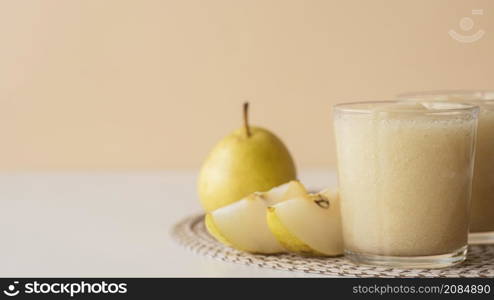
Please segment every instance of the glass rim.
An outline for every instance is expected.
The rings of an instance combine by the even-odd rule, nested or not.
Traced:
[[[476,114],[480,110],[478,106],[470,103],[437,101],[419,101],[422,103],[426,103],[436,105],[434,108],[428,108],[425,110],[421,108],[405,110],[393,109],[386,110],[386,112],[390,112],[404,114],[442,115],[447,114],[470,113]],[[414,102],[410,102],[395,100],[384,100],[380,101],[368,101],[346,102],[333,105],[333,112],[339,112],[361,114],[373,114],[377,112],[385,112],[374,109],[381,105],[391,104],[408,105],[412,105]]]
[[[430,90],[411,92],[407,92],[396,95],[396,100],[423,100],[427,97],[456,96],[464,98],[459,100],[458,102],[464,101],[481,103],[484,102],[489,102],[494,103],[494,90],[486,90],[452,89],[450,90]],[[436,100],[432,99],[429,101],[445,101],[443,100]]]

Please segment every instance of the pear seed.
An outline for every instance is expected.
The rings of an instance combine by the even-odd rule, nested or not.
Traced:
[[[329,201],[328,200],[323,198],[319,198],[319,199],[313,201],[318,205],[318,206],[324,209],[328,209],[330,205]]]

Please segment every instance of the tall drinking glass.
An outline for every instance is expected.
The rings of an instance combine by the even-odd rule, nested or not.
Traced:
[[[408,267],[443,267],[462,262],[466,258],[475,141],[479,107],[467,104],[440,102],[400,102],[384,101],[341,104],[334,106],[334,123],[337,151],[338,170],[345,255],[356,263]]]
[[[481,244],[494,243],[494,91],[430,91],[428,92],[413,93],[403,94],[398,96],[398,100],[415,101],[439,101],[462,102],[479,106],[480,110],[479,116],[474,171],[472,190],[472,196],[469,243],[474,244]]]

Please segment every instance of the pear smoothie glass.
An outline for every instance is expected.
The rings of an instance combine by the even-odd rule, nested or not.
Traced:
[[[474,172],[472,188],[470,227],[469,243],[474,244],[481,244],[494,243],[494,91],[433,91],[403,94],[398,96],[398,100],[405,101],[438,101],[461,102],[479,106],[480,110],[478,124]]]
[[[473,105],[441,102],[407,102],[384,101],[338,104],[333,110],[336,144],[343,233],[345,255],[352,261],[363,264],[428,268],[445,267],[461,262],[466,259],[471,189],[475,141],[479,108]]]

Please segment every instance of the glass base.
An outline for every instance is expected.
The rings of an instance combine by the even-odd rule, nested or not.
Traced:
[[[478,244],[494,244],[494,231],[490,231],[492,232],[474,232],[469,234],[468,239],[469,244],[475,245]]]
[[[404,256],[385,256],[353,252],[345,249],[345,257],[353,262],[358,264],[378,266],[396,267],[403,268],[442,268],[447,267],[461,263],[466,259],[467,251],[467,246],[465,246],[451,253],[447,254],[428,256],[412,256],[408,257]]]

